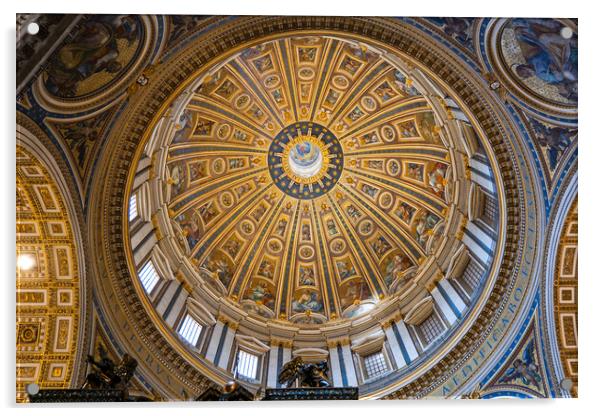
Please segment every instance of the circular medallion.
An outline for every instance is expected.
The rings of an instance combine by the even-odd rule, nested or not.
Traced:
[[[282,248],[282,244],[280,240],[276,238],[271,238],[268,242],[267,248],[268,246],[268,248],[272,253],[277,254],[281,252]]]
[[[123,15],[92,15],[78,23],[69,39],[65,40],[50,57],[39,80],[39,90],[43,95],[42,99],[47,99],[56,104],[89,101],[104,95],[109,96],[108,92],[124,82],[124,80],[131,79],[149,51],[148,39],[152,25],[149,19],[135,16]],[[136,81],[140,85],[144,84],[143,78]]]
[[[379,197],[378,201],[381,208],[385,209],[389,209],[391,206],[393,202],[393,197],[391,193],[389,192],[383,192]]]
[[[364,219],[359,223],[358,228],[359,233],[363,236],[368,236],[372,234],[374,227],[374,225],[372,221],[368,219]]]
[[[228,138],[230,134],[231,130],[231,126],[228,124],[222,124],[219,128],[217,132],[217,134],[219,138],[224,140]]]
[[[341,253],[345,250],[346,246],[345,242],[342,238],[339,238],[335,239],[331,242],[330,247],[331,251],[335,254],[339,254]]]
[[[251,235],[253,234],[255,230],[255,226],[252,222],[248,220],[243,220],[245,221],[242,221],[239,227],[243,234],[247,235]]]
[[[235,107],[238,109],[244,109],[248,107],[251,103],[251,99],[249,95],[245,93],[243,93],[236,99],[235,103]]]
[[[267,88],[273,88],[277,87],[280,83],[280,78],[276,75],[270,75],[265,79],[264,84]]]
[[[361,104],[364,109],[368,111],[374,111],[376,108],[376,101],[370,96],[366,96],[361,99]]]
[[[333,82],[336,87],[341,88],[347,88],[349,85],[349,80],[345,77],[341,75],[337,75],[333,77]]]
[[[302,259],[307,260],[311,260],[309,259],[313,258],[315,252],[313,248],[309,245],[304,245],[300,247],[299,251],[299,255]]]
[[[317,123],[299,122],[284,129],[276,136],[269,149],[268,164],[271,176],[278,188],[290,196],[301,199],[311,199],[324,194],[333,188],[341,176],[343,165],[343,155],[342,148],[338,140],[331,131]]]
[[[400,163],[397,160],[393,159],[389,159],[386,164],[386,168],[387,174],[391,175],[392,176],[396,176],[400,173],[401,169]]]
[[[384,125],[381,129],[381,134],[385,141],[390,142],[394,141],[396,137],[394,128],[392,126],[388,125]]]
[[[540,98],[561,105],[577,105],[577,34],[564,21],[553,19],[527,19],[515,18],[508,21],[501,31],[500,46],[501,55],[508,74],[516,81]]]
[[[216,174],[220,174],[224,172],[226,167],[224,159],[220,158],[214,160],[212,166],[213,170]]]
[[[229,191],[224,191],[224,192],[220,194],[219,199],[220,203],[223,208],[230,208],[233,204],[235,200],[232,193]]]
[[[310,80],[314,77],[315,73],[313,69],[306,67],[305,68],[301,68],[298,72],[298,75],[300,79],[305,80]]]

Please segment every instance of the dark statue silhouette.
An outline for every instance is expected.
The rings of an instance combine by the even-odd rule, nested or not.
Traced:
[[[294,385],[294,384],[298,379],[300,387],[330,387],[327,376],[329,370],[327,361],[323,361],[319,363],[304,363],[301,357],[296,357],[283,366],[278,377],[278,382],[288,388]]]
[[[128,354],[124,354],[120,362],[117,365],[113,360],[109,358],[106,349],[100,345],[98,347],[99,360],[97,362],[93,356],[88,355],[87,362],[91,364],[93,370],[86,376],[86,380],[81,389],[127,389],[128,383],[133,376],[138,362]]]

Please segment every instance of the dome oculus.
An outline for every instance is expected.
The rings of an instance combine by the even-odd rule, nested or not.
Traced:
[[[271,177],[278,188],[287,194],[299,199],[311,199],[325,194],[333,188],[340,178],[343,168],[343,153],[342,148],[338,140],[330,130],[316,123],[300,122],[285,128],[276,136],[270,146],[268,154],[268,165]]]
[[[309,141],[304,140],[295,144],[288,152],[288,160],[291,171],[298,176],[306,178],[314,176],[320,170],[323,165],[323,156],[318,146]]]

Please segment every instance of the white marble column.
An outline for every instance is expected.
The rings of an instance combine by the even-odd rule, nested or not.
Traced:
[[[351,349],[349,344],[343,345],[341,347],[345,369],[346,377],[347,375],[348,386],[357,386],[358,384]]]
[[[167,312],[167,314],[164,319],[167,324],[173,328],[175,328],[176,321],[181,315],[183,310],[186,306],[186,302],[189,295],[187,291],[183,287],[174,297],[172,306]]]
[[[278,370],[278,358],[279,348],[278,344],[271,344],[269,354],[268,363],[267,388],[277,388]]]
[[[401,368],[406,365],[405,361],[403,357],[402,351],[394,331],[391,323],[389,322],[385,324],[384,323],[383,327],[386,337],[393,355],[394,360],[397,368]]]
[[[465,303],[455,288],[452,286],[446,277],[439,282],[439,288],[441,292],[445,294],[446,299],[450,305],[461,314],[467,308]]]
[[[162,293],[161,298],[157,301],[156,311],[162,316],[166,323],[172,327],[174,327],[177,319],[180,315],[182,310],[186,307],[186,301],[189,295],[180,282],[176,280],[172,280],[167,283],[167,289]]]
[[[334,387],[344,387],[343,382],[340,364],[339,362],[340,358],[339,357],[336,343],[330,343],[329,346],[330,366],[333,382]]]
[[[291,361],[292,357],[292,349],[291,347],[287,345],[284,345],[282,346],[283,350],[283,360],[282,365],[286,364],[287,362]]]
[[[228,325],[226,331],[226,335],[222,347],[221,354],[219,358],[218,366],[226,370],[230,370],[227,367],[230,356],[234,342],[234,338],[236,331],[236,326],[232,324]]]
[[[131,241],[133,249],[134,261],[137,267],[146,257],[150,253],[157,242],[157,240],[152,223],[146,223],[138,229],[136,231],[131,237]]]
[[[401,320],[394,323],[401,340],[400,346],[402,349],[402,355],[407,366],[415,359],[419,356],[415,346],[413,341],[405,324],[406,323]]]
[[[206,359],[212,363],[215,359],[222,333],[223,332],[224,324],[222,321],[218,321],[214,326],[213,330],[207,351],[206,355]]]
[[[492,255],[493,248],[495,244],[493,238],[488,234],[476,223],[469,221],[466,225],[462,237],[462,241],[473,255],[476,258],[484,265],[487,264]]]
[[[445,320],[450,327],[458,318],[455,314],[452,308],[445,299],[438,286],[436,286],[432,289],[431,294],[435,302],[435,303],[443,314]]]

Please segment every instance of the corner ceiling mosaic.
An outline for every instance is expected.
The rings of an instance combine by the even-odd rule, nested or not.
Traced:
[[[17,135],[20,153],[36,164],[18,160],[18,186],[36,187],[40,175],[67,207],[58,219],[69,232],[65,242],[49,234],[17,234],[17,247],[69,247],[69,267],[49,257],[24,275],[25,259],[18,258],[17,297],[22,300],[45,299],[38,309],[17,305],[17,332],[25,331],[25,322],[36,322],[36,330],[18,345],[17,400],[38,401],[67,396],[50,388],[70,389],[71,397],[90,397],[120,378],[127,399],[138,400],[283,399],[294,385],[303,389],[302,398],[406,399],[411,398],[577,397],[577,21],[569,19],[418,18],[372,17],[88,15],[18,15],[17,68]],[[65,355],[44,357],[23,352],[52,332],[54,319],[66,321],[55,340],[65,345]],[[68,282],[53,272],[55,266],[77,276]],[[17,216],[17,230],[27,230],[29,217]],[[43,36],[26,33],[33,22]]]

